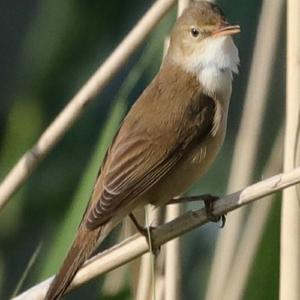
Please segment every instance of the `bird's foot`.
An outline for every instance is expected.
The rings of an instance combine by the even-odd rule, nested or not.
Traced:
[[[222,229],[225,225],[226,221],[226,217],[225,215],[217,216],[213,214],[213,208],[214,202],[218,200],[219,198],[220,197],[209,194],[202,194],[204,195],[192,196],[182,197],[178,197],[171,199],[168,203],[168,204],[172,204],[186,202],[202,201],[204,202],[207,215],[212,222],[217,222],[222,221],[220,226]]]
[[[212,222],[216,222],[217,223],[221,221],[220,229],[224,227],[226,222],[226,218],[225,214],[220,216],[215,216],[217,215],[213,214],[213,210],[214,202],[218,200],[219,198],[219,197],[207,194],[203,199],[205,205],[206,213],[208,217]]]

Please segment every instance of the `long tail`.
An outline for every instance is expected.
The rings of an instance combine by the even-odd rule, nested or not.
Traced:
[[[78,270],[85,261],[91,255],[97,244],[98,238],[101,232],[101,228],[93,231],[88,231],[84,229],[80,228],[68,254],[67,255],[59,272],[55,277],[46,295],[45,300],[59,300],[63,295],[66,290],[72,281]]]

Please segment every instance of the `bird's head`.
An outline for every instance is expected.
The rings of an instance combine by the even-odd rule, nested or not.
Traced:
[[[216,66],[221,69],[229,69],[233,72],[237,72],[237,66],[239,63],[238,51],[234,44],[231,36],[241,31],[239,25],[230,25],[227,21],[221,9],[216,5],[212,3],[204,1],[196,1],[194,0],[178,19],[171,33],[170,45],[168,53],[168,57],[172,59],[176,63],[180,64],[188,71],[198,74],[200,70],[208,66]]]

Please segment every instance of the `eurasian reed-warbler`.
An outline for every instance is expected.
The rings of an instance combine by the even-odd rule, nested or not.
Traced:
[[[228,110],[231,94],[233,73],[237,73],[239,61],[238,51],[231,36],[239,32],[239,26],[233,26],[228,23],[222,11],[217,5],[207,2],[198,1],[191,4],[178,19],[172,29],[169,48],[160,70],[129,111],[108,150],[97,179],[88,205],[71,248],[59,272],[52,283],[46,295],[46,300],[60,299],[80,267],[91,254],[95,248],[121,220],[136,208],[150,203],[157,206],[162,206],[175,196],[182,194],[194,182],[204,174],[215,158],[224,140]]]

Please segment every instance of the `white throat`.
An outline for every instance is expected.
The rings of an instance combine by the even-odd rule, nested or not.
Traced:
[[[238,51],[231,37],[229,36],[225,36],[221,37],[208,39],[200,54],[196,53],[189,61],[185,67],[186,67],[189,72],[196,74],[203,88],[209,93],[222,93],[227,98],[231,96],[232,73],[238,73],[239,58]]]

